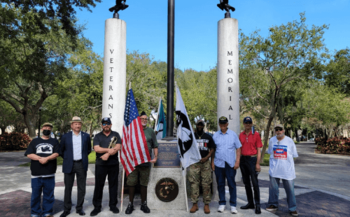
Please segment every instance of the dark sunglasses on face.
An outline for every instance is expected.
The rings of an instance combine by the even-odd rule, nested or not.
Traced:
[[[104,126],[108,126],[110,124],[106,123],[101,124]]]
[[[245,122],[245,124],[252,124],[252,122]]]
[[[281,131],[283,130],[280,128],[276,128],[275,130],[276,132]]]

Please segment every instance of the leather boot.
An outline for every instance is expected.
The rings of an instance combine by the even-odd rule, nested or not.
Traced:
[[[209,214],[210,212],[209,204],[205,204],[204,209],[205,214]]]
[[[190,208],[190,213],[194,213],[198,210],[198,206],[197,203],[193,203],[193,205],[191,209]]]

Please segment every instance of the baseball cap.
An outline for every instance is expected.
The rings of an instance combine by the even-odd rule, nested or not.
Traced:
[[[224,124],[228,123],[228,119],[224,116],[221,116],[219,119],[219,124]]]
[[[280,129],[284,130],[284,126],[280,124],[277,124],[274,128],[274,129],[278,128],[282,128]]]
[[[104,117],[101,122],[103,124],[104,123],[108,123],[110,125],[112,123],[109,117]]]
[[[140,115],[141,116],[142,116],[146,115],[147,117],[147,115],[146,112],[142,111]]]
[[[243,119],[243,123],[252,122],[252,118],[248,116]]]

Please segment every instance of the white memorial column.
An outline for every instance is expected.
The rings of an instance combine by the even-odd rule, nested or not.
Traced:
[[[124,122],[124,113],[126,97],[126,24],[123,20],[115,18],[105,20],[105,35],[104,58],[104,73],[103,82],[102,117],[110,117],[112,122],[112,130],[118,132],[121,136]]]
[[[239,94],[239,53],[238,30],[238,20],[231,18],[226,18],[218,21],[218,40],[217,85],[217,121],[222,116],[227,117],[229,122],[229,129],[233,130],[239,137],[240,131],[240,127]],[[241,173],[237,169],[236,181],[241,181]]]

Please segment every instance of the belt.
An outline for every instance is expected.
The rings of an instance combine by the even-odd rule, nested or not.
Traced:
[[[73,162],[81,162],[83,160],[81,159],[79,160],[73,160]]]
[[[244,156],[246,155],[241,155],[241,157],[245,157],[249,158],[253,157],[257,157],[257,155],[250,155]]]

